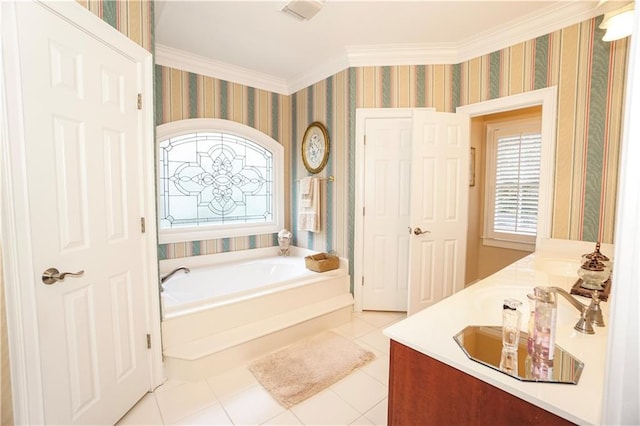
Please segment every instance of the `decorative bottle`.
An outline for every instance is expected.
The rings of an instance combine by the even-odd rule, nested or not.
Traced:
[[[547,287],[535,287],[534,291],[535,301],[535,309],[533,337],[533,353],[532,357],[533,369],[532,374],[534,378],[543,379],[550,379],[553,373],[553,365],[555,346],[557,304],[556,295]]]

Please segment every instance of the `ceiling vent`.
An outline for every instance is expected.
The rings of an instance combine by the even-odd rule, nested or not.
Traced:
[[[318,13],[323,6],[324,1],[320,0],[291,0],[280,10],[294,17],[299,20],[303,21],[311,19],[314,15]]]

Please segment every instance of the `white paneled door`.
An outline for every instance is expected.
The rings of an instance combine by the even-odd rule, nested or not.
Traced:
[[[465,114],[440,113],[425,109],[392,111],[374,110],[360,110],[358,114],[358,130],[364,134],[363,148],[358,150],[358,178],[357,191],[361,191],[357,198],[362,200],[362,219],[356,233],[360,247],[356,247],[356,262],[361,261],[361,266],[356,264],[356,297],[360,293],[362,310],[407,311],[410,315],[464,288],[464,278],[468,205],[469,157],[469,117]]]
[[[18,2],[16,7],[24,112],[26,174],[30,212],[29,220],[33,252],[33,284],[36,297],[45,422],[49,424],[113,424],[150,388],[150,370],[146,337],[149,328],[145,299],[145,238],[140,225],[144,209],[144,190],[140,110],[137,105],[141,69],[135,61],[122,55],[39,4]],[[44,284],[43,273],[51,268],[59,270],[49,272],[51,284]]]
[[[409,316],[464,288],[466,243],[468,208],[469,162],[469,117],[464,114],[443,113],[419,110],[414,112],[411,190],[411,222],[412,234],[410,239]]]
[[[363,276],[364,280],[363,293],[363,309],[370,310],[406,311],[408,281],[410,206],[412,140],[412,120],[408,118],[370,118],[365,121],[366,142],[364,160],[364,190]]]

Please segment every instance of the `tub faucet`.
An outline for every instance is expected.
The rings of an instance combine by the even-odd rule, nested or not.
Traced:
[[[176,273],[181,270],[182,270],[186,273],[190,273],[190,269],[186,267],[182,266],[177,268],[176,268],[167,274],[161,277],[160,278],[160,282],[163,283]]]
[[[605,326],[600,305],[599,292],[594,290],[590,305],[585,305],[577,300],[569,293],[563,289],[558,287],[549,287],[550,291],[561,295],[577,309],[581,312],[581,317],[573,328],[581,333],[590,334],[594,334],[593,325],[603,327]]]

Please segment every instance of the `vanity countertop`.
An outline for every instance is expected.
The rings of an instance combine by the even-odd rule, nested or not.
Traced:
[[[536,286],[557,286],[569,291],[576,281],[581,255],[593,251],[594,243],[562,240],[547,240],[539,243],[537,251],[457,293],[385,329],[383,334],[398,342],[568,420],[578,424],[600,424],[601,415],[608,328],[608,302],[600,302],[606,327],[595,327],[595,335],[582,334],[572,329],[580,316],[578,311],[563,298],[558,297],[556,343],[585,364],[578,385],[546,383],[523,382],[469,359],[452,337],[468,325],[501,325],[503,299],[516,298],[523,302],[523,314],[522,329],[526,332],[528,304],[526,296]],[[612,257],[613,249],[612,245],[603,244],[600,252]],[[575,296],[582,303],[588,305],[591,299]]]

